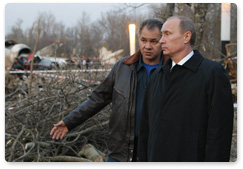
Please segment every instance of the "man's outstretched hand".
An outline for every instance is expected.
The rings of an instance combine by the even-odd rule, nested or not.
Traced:
[[[68,131],[68,129],[64,122],[62,120],[56,124],[54,124],[54,126],[51,131],[50,134],[50,135],[54,135],[52,137],[52,139],[54,139],[58,140],[59,138],[61,139],[65,136]]]

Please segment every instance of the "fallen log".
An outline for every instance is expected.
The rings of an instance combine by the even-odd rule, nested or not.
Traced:
[[[91,160],[80,157],[66,156],[57,156],[53,157],[49,157],[39,159],[42,161],[48,161],[46,160],[53,162],[92,162]]]
[[[83,156],[90,160],[94,162],[104,162],[103,158],[98,152],[94,146],[90,144],[85,144],[87,145],[84,145],[78,155],[81,156]]]

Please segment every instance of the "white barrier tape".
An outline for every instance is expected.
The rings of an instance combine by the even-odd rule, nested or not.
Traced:
[[[35,73],[33,74],[44,77],[52,77],[62,79],[66,79],[69,77],[55,75],[51,74]]]
[[[111,71],[111,69],[90,69],[86,70],[44,70],[32,71],[32,73],[57,73],[57,72],[61,73],[66,72],[92,72],[90,73],[95,72],[104,72]],[[9,73],[14,74],[29,73],[31,73],[31,71],[29,70],[18,70],[16,69],[12,71],[9,71]]]
[[[60,79],[69,79],[69,77],[64,76],[60,76],[51,74],[37,73],[36,72],[33,74],[43,77],[52,77]],[[96,81],[92,80],[82,79],[82,81],[89,83],[95,83],[100,84],[101,82],[100,81]]]

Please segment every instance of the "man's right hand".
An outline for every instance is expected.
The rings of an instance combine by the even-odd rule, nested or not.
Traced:
[[[54,139],[58,140],[60,138],[61,140],[68,131],[68,129],[64,122],[62,120],[56,124],[54,124],[54,126],[51,131],[50,134],[51,135],[53,135],[52,139]]]

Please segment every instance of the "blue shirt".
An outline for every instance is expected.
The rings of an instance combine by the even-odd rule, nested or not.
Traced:
[[[147,84],[149,80],[150,75],[154,72],[155,69],[161,65],[162,65],[163,59],[161,59],[160,64],[153,65],[149,65],[143,62],[142,57],[142,55],[140,55],[140,56],[136,71],[137,71],[137,81],[136,98],[136,102],[135,119],[136,133],[135,131],[136,138],[138,135],[140,124],[141,115],[143,106],[143,102],[145,95]]]
[[[159,65],[160,64],[151,65],[147,64],[143,62],[144,63],[142,63],[145,68],[146,68],[148,76],[149,77],[151,70],[158,67]]]

